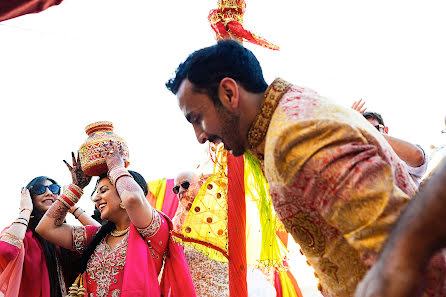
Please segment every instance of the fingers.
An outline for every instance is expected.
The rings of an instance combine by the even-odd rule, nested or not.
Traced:
[[[21,192],[22,197],[26,196],[30,196],[30,192],[29,191],[26,187],[22,187]]]
[[[73,168],[73,167],[69,165],[69,163],[67,161],[63,160],[63,161],[66,165],[71,172]]]
[[[71,166],[76,167],[77,162],[75,156],[73,152],[71,152],[72,158],[72,163],[73,165]]]
[[[110,142],[104,142],[101,147],[99,151],[100,152],[102,157],[106,157],[106,156],[114,154],[115,154],[117,151],[119,155],[123,155],[124,149],[122,145],[123,144],[118,144],[118,143],[112,140],[108,141]]]
[[[367,108],[365,107],[364,106],[366,102],[361,99],[359,101],[355,101],[352,105],[351,108],[357,111],[362,114],[366,111]]]

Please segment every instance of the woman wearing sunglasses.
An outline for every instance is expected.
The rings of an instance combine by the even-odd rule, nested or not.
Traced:
[[[170,296],[177,297],[196,297],[189,271],[181,247],[170,238],[171,223],[168,218],[150,206],[146,198],[148,190],[147,184],[141,175],[125,168],[120,149],[113,141],[104,145],[102,153],[106,160],[108,169],[108,175],[100,176],[97,184],[93,201],[101,214],[101,219],[109,221],[101,227],[89,226],[73,226],[63,223],[63,219],[68,211],[79,199],[81,190],[68,188],[47,212],[36,229],[45,238],[53,243],[78,252],[82,255],[80,260],[83,286],[86,290],[86,296],[103,297],[133,296],[148,297]],[[163,279],[160,286],[158,278],[164,264]]]
[[[53,297],[63,297],[66,293],[66,287],[65,280],[69,281],[72,276],[69,269],[63,270],[62,267],[73,267],[72,253],[56,246],[42,238],[35,230],[42,217],[58,197],[61,187],[52,179],[45,176],[39,176],[30,181],[26,187],[21,192],[20,209],[16,220],[1,233],[0,244],[0,296]]]

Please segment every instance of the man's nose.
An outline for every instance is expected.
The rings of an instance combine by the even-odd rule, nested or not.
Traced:
[[[208,140],[208,136],[206,132],[200,127],[194,127],[195,132],[197,140],[200,144],[204,144]]]

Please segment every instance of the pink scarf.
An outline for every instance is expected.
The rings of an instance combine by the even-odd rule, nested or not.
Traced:
[[[155,266],[150,249],[135,227],[131,224],[129,233],[128,244],[122,291],[121,296],[126,297],[140,296],[141,297],[196,297],[196,295],[186,260],[181,246],[169,238],[168,248],[165,261],[161,287],[160,287]],[[169,229],[172,230],[172,224],[169,218],[163,214],[169,225]]]
[[[174,186],[174,179],[168,179],[166,183],[166,187],[163,205],[162,208],[162,212],[167,215],[170,219],[173,219],[177,210],[179,202],[177,196],[173,193],[172,189]]]
[[[0,242],[0,295],[7,297],[15,297],[19,296],[34,297],[50,297],[50,288],[48,272],[46,264],[46,260],[41,246],[37,239],[33,235],[32,231],[27,229],[23,243],[20,249],[5,242]],[[3,235],[9,228],[5,228],[1,235]],[[22,281],[26,286],[21,287]]]

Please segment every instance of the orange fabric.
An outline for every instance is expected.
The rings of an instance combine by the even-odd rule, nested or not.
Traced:
[[[292,271],[287,270],[287,275],[291,281],[292,284],[294,288],[295,292],[297,296],[298,297],[303,297],[302,293],[298,285],[296,280],[291,272]]]
[[[17,17],[23,15],[31,13],[35,13],[43,11],[52,6],[60,4],[64,0],[0,0],[0,21],[2,21]]]
[[[246,251],[246,208],[244,182],[244,161],[243,157],[233,157],[230,153],[227,157],[228,169],[228,239],[229,241],[228,248],[230,260],[229,261],[229,285],[230,297],[247,297],[247,287],[246,278],[247,274]]]

